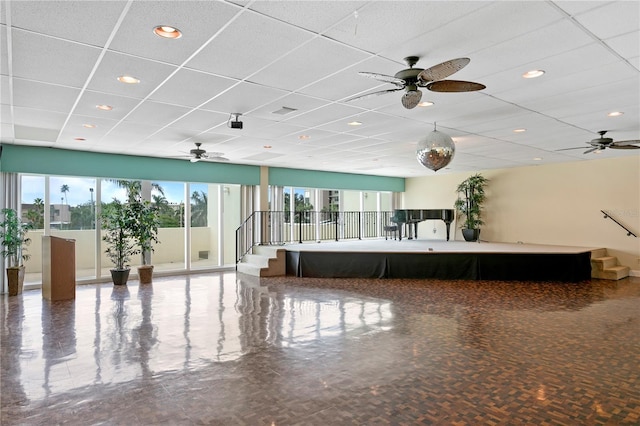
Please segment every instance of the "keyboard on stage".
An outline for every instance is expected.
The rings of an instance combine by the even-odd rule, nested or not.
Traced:
[[[397,223],[398,227],[398,232],[400,240],[402,239],[402,231],[403,225],[406,227],[408,239],[417,238],[417,231],[418,223],[425,220],[444,220],[446,227],[447,242],[449,240],[450,234],[450,225],[453,221],[454,217],[454,209],[396,209],[392,218],[391,221]],[[412,223],[414,232],[412,237],[411,227]]]

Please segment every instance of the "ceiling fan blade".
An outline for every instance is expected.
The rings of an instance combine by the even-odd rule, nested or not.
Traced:
[[[568,148],[554,150],[557,151],[555,152],[560,151],[573,150],[580,149],[584,149],[584,147],[574,147],[572,148]]]
[[[436,92],[466,92],[482,90],[486,88],[486,86],[482,84],[478,83],[464,81],[452,80],[443,80],[439,81],[430,82],[426,87],[428,90]]]
[[[385,94],[398,91],[404,89],[402,88],[395,88],[397,89],[392,89],[374,92],[373,92],[366,94],[357,96],[346,100],[345,102],[349,102],[353,101],[360,100],[371,97]]]
[[[616,143],[614,144],[609,146],[609,148],[614,149],[640,149],[640,146],[632,145],[620,145]]]
[[[640,140],[625,140],[621,141],[615,141],[614,140],[613,145],[621,146],[630,145],[640,144]]]
[[[594,147],[585,151],[583,154],[587,154],[592,152],[605,149],[604,147]]]
[[[426,82],[430,82],[444,79],[465,67],[470,62],[470,58],[458,58],[444,62],[421,71],[418,75],[417,79]]]
[[[224,154],[220,152],[212,152],[207,154],[207,160],[214,161],[229,161],[227,158],[223,157]]]
[[[404,87],[405,81],[399,78],[382,74],[375,73],[369,72],[359,72],[359,74],[366,77],[375,79],[379,81],[390,83],[394,84],[400,87]]]

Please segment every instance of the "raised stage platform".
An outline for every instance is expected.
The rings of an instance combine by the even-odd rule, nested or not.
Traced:
[[[578,282],[591,279],[591,252],[593,248],[545,245],[429,240],[395,240],[374,239],[334,242],[290,244],[285,246],[287,275],[302,277],[365,278],[421,278],[520,281],[553,281]]]

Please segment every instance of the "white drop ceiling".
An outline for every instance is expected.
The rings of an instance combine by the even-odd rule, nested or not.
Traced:
[[[605,150],[599,153],[582,154],[601,129],[615,140],[640,139],[640,1],[79,1],[2,1],[0,13],[0,59],[1,143],[169,158],[186,156],[198,141],[206,151],[223,153],[232,163],[405,177],[434,175],[415,160],[416,143],[435,128],[452,136],[457,144],[452,164],[436,173],[464,172],[640,155],[640,150]],[[400,103],[402,91],[346,103],[352,96],[395,87],[358,74],[359,70],[391,75],[407,67],[403,57],[420,56],[417,68],[426,68],[457,57],[470,57],[470,64],[449,78],[486,84],[482,92],[436,93],[423,89],[423,98],[435,105],[407,110]],[[162,39],[151,31],[158,25],[172,25],[184,33],[180,39]],[[230,129],[227,123],[232,113],[242,113],[243,129]],[[533,69],[545,70],[544,77],[524,80],[521,74]],[[116,77],[127,74],[141,80],[135,85],[119,83]],[[112,105],[112,111],[97,110],[98,103]],[[624,111],[621,117],[607,117],[611,111]],[[362,126],[348,126],[350,121],[361,121]]]

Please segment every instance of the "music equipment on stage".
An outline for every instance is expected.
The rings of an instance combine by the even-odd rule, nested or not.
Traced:
[[[425,220],[444,220],[446,227],[446,231],[447,241],[449,241],[450,233],[450,225],[454,218],[454,209],[396,209],[390,221],[397,223],[399,238],[401,241],[403,232],[402,231],[404,225],[406,229],[407,238],[410,239],[417,238],[417,231],[418,223]],[[411,225],[413,225],[414,232],[412,238]]]

